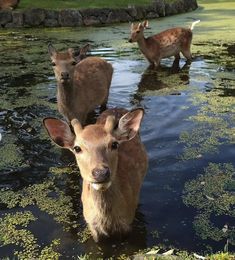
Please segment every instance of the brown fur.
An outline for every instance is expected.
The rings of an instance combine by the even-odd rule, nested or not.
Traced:
[[[107,236],[119,233],[119,234],[128,233],[131,229],[131,224],[134,218],[139,199],[139,194],[143,179],[146,173],[147,163],[147,155],[138,135],[131,140],[120,145],[118,153],[118,159],[116,177],[113,181],[111,188],[101,193],[100,192],[90,188],[90,184],[84,181],[83,184],[83,190],[82,197],[84,212],[84,216],[96,240],[103,236]],[[97,124],[103,125],[106,119],[109,114],[115,115],[118,120],[127,111],[123,110],[108,110],[97,120]]]
[[[192,38],[192,33],[193,25],[189,28],[183,28],[179,27],[166,30],[160,33],[150,37],[146,38],[144,36],[144,29],[148,26],[148,22],[147,21],[137,24],[131,24],[131,31],[130,42],[137,42],[141,51],[149,62],[153,65],[157,67],[160,63],[161,59],[173,56],[177,59],[181,58],[180,57],[180,51],[184,55],[187,60],[191,60],[192,58],[191,52],[190,50]]]
[[[66,52],[57,52],[53,49],[49,51],[53,65],[54,70],[57,81],[57,99],[59,112],[69,121],[76,117],[83,124],[85,123],[88,113],[94,110],[99,105],[105,106],[107,102],[113,71],[112,65],[100,58],[96,57],[91,57],[83,58],[82,60],[74,55],[74,50],[70,49]],[[66,81],[61,77],[61,73],[68,73],[69,77]],[[75,66],[71,64],[78,62]]]
[[[148,161],[146,152],[144,147],[137,132],[144,112],[137,110],[128,113],[125,109],[112,109],[102,113],[95,125],[89,125],[82,129],[77,126],[76,136],[67,139],[63,146],[68,148],[71,140],[73,140],[73,145],[70,145],[70,149],[75,146],[81,147],[81,152],[75,155],[83,179],[82,200],[84,217],[95,240],[97,241],[104,237],[116,234],[124,234],[130,230],[135,214],[139,199],[139,195],[143,180],[146,173]],[[101,168],[108,167],[110,171],[110,186],[105,183],[99,183],[99,189],[94,189],[93,185],[94,181],[91,170]],[[57,126],[55,130],[56,123],[48,123],[46,118],[44,123],[51,137],[55,142],[58,139]],[[119,141],[119,148],[114,150],[110,148],[111,144],[115,141]],[[112,115],[113,123],[112,131],[107,125],[105,121],[110,121],[110,115]],[[121,120],[124,125],[124,133],[121,127]],[[78,124],[76,121],[74,127]],[[68,133],[64,135],[68,137]],[[70,131],[68,126],[67,131]],[[53,121],[54,119],[47,119]]]
[[[0,0],[0,9],[15,9],[18,5],[20,1],[21,0]]]

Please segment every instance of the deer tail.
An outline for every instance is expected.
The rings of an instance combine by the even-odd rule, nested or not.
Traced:
[[[194,21],[191,26],[190,28],[192,32],[192,30],[193,30],[196,24],[200,22],[200,20],[196,20],[198,21]]]

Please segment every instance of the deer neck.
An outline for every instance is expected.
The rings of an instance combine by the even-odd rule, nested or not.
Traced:
[[[145,37],[144,36],[140,38],[140,40],[139,38],[137,42],[140,49],[143,53],[146,53],[148,49],[147,48],[147,42]]]
[[[72,99],[74,92],[73,94],[74,90],[73,87],[73,83],[71,80],[70,82],[60,83],[60,81],[57,85],[57,94],[58,102],[62,102],[62,103],[67,105],[67,104],[71,103],[71,97]]]
[[[87,186],[85,187],[83,186],[88,192],[87,196],[92,200],[92,203],[98,211],[102,212],[106,212],[107,210],[111,212],[111,208],[115,207],[117,198],[120,198],[120,189],[118,188],[119,186],[117,183],[113,182],[112,183],[110,187],[107,190],[103,191],[96,190],[93,188],[92,188],[90,183],[84,182],[83,181],[83,185]]]

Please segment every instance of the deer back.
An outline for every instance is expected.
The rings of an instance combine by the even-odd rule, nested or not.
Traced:
[[[155,50],[161,58],[163,58],[173,56],[177,54],[184,49],[184,46],[189,46],[187,45],[191,43],[192,37],[192,32],[190,29],[178,27],[176,28],[172,28],[164,31],[160,33],[146,39],[147,43],[147,45],[151,45],[152,40],[157,42],[159,47]]]
[[[88,57],[80,62],[76,67],[74,75],[73,92],[75,97],[79,97],[79,101],[74,99],[73,102],[75,110],[80,111],[82,107],[90,112],[99,105],[103,104],[108,98],[109,90],[112,78],[113,70],[112,65],[106,61],[100,58],[96,57]]]

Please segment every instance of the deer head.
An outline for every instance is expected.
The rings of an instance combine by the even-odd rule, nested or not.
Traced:
[[[108,189],[115,181],[115,177],[117,173],[118,159],[119,148],[121,150],[121,144],[130,140],[135,137],[139,129],[143,115],[143,109],[135,109],[135,110],[128,112],[121,117],[119,121],[113,116],[108,116],[104,124],[97,124],[89,125],[83,128],[79,121],[75,118],[71,122],[73,129],[73,133],[68,124],[58,119],[52,118],[48,118],[44,119],[44,125],[47,130],[50,137],[56,144],[63,148],[71,150],[74,154],[76,158],[77,164],[80,170],[83,180],[90,184],[93,189],[102,191]]]
[[[55,75],[56,78],[58,82],[65,83],[70,83],[73,79],[75,68],[78,63],[83,59],[86,58],[86,55],[89,49],[90,49],[90,45],[88,44],[81,48],[82,49],[75,50],[71,48],[64,52],[58,52],[52,44],[50,43],[48,46],[48,50],[51,60],[51,64],[52,64]]]
[[[140,39],[144,37],[144,28],[145,30],[148,26],[148,22],[147,20],[141,23],[134,24],[133,22],[131,25],[131,34],[129,40],[129,42],[136,42]]]

